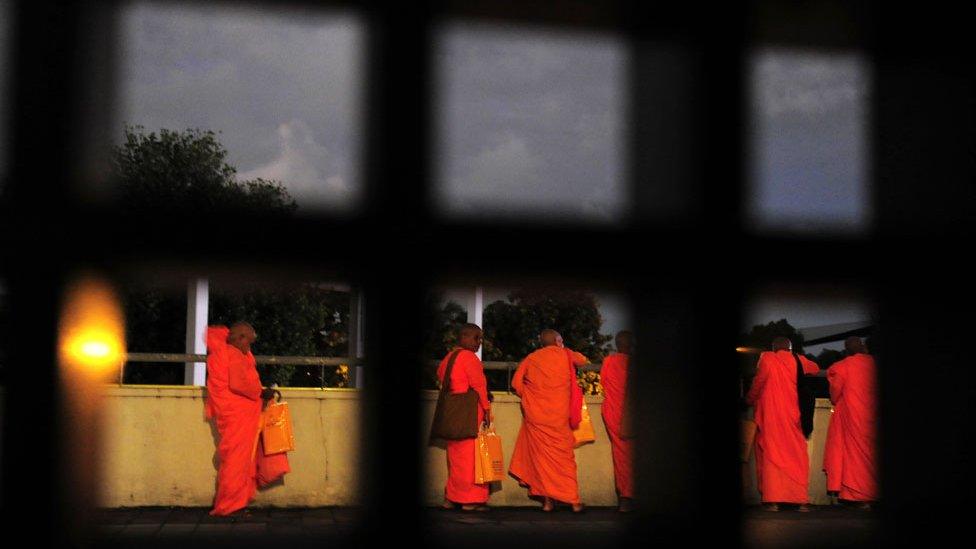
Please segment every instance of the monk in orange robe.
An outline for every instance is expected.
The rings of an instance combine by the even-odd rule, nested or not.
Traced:
[[[796,360],[799,359],[804,375],[815,375],[819,370],[817,364],[802,356],[793,354],[791,341],[783,336],[773,339],[772,352],[764,352],[760,355],[757,372],[747,397],[748,404],[755,407],[754,419],[756,424],[755,449],[758,488],[763,502],[769,511],[778,511],[780,503],[798,504],[801,512],[808,511],[809,460],[806,440],[802,432],[797,389],[797,371]]]
[[[449,380],[451,393],[462,394],[473,388],[479,396],[478,421],[480,426],[486,416],[493,421],[486,379],[481,361],[476,354],[483,341],[483,333],[479,326],[469,323],[462,326],[458,333],[458,344],[439,364],[437,375],[442,384],[446,382],[444,378],[451,358],[456,355]],[[452,509],[459,503],[463,511],[485,511],[489,495],[489,484],[475,484],[475,438],[465,439],[447,441],[447,455],[448,477],[445,489],[445,500],[442,507],[446,509]]]
[[[262,403],[273,397],[273,389],[262,388],[250,347],[257,337],[253,327],[246,323],[237,323],[229,329],[223,326],[209,327],[207,331],[208,357],[207,362],[207,380],[208,396],[206,405],[207,417],[214,419],[220,438],[218,449],[219,461],[217,491],[211,515],[225,516],[245,508],[254,496],[258,484],[264,485],[274,481],[289,471],[286,454],[265,456],[259,439]]]
[[[845,342],[845,348],[850,356],[832,365],[827,371],[834,411],[831,417],[824,457],[824,470],[827,476],[828,491],[836,492],[840,500],[860,502],[862,508],[870,508],[871,503],[877,500],[879,496],[875,455],[876,433],[876,369],[875,362],[860,337],[850,337]]]
[[[553,511],[554,500],[570,504],[575,512],[582,511],[578,487],[574,449],[573,418],[578,426],[580,420],[578,409],[573,417],[572,403],[574,389],[579,392],[574,365],[573,352],[559,345],[560,336],[555,330],[547,329],[540,336],[543,347],[527,356],[520,364],[512,378],[512,386],[521,399],[523,419],[511,459],[509,474],[519,481],[520,485],[528,488],[530,497],[543,499],[543,511]]]
[[[600,374],[600,380],[603,390],[604,399],[602,407],[602,415],[610,442],[614,471],[615,485],[619,500],[619,511],[628,512],[632,509],[633,487],[632,462],[632,450],[631,439],[623,437],[621,429],[626,402],[627,380],[629,359],[633,346],[633,334],[629,331],[621,331],[616,336],[615,341],[618,352],[610,355],[604,359]]]

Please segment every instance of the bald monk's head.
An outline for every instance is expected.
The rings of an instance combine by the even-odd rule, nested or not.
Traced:
[[[853,354],[862,353],[867,354],[867,349],[862,339],[856,336],[850,336],[845,341],[845,348],[848,353]]]
[[[562,337],[556,330],[552,329],[544,329],[540,334],[540,340],[543,347],[557,345],[561,344]]]
[[[227,338],[227,343],[232,346],[240,350],[242,353],[247,354],[250,350],[251,344],[256,340],[257,336],[253,327],[248,322],[238,322],[231,326]]]
[[[460,326],[458,330],[458,345],[462,348],[476,353],[481,346],[483,339],[483,334],[482,330],[478,325],[471,323],[467,323]]]
[[[617,333],[615,339],[615,344],[618,352],[630,355],[633,351],[634,340],[633,333],[627,330],[624,330]]]
[[[791,341],[787,337],[780,336],[773,339],[772,344],[772,351],[788,350],[792,350],[792,345]]]

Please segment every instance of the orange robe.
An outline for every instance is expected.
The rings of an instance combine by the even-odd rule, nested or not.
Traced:
[[[622,353],[615,353],[605,358],[601,370],[601,384],[603,388],[604,400],[602,406],[602,415],[611,445],[615,481],[617,493],[620,497],[633,498],[632,451],[631,439],[621,438],[621,427],[625,406],[625,402],[629,356]]]
[[[445,498],[452,502],[462,504],[482,504],[487,502],[489,495],[489,484],[475,484],[475,438],[467,439],[447,441],[447,455],[448,477],[445,489]],[[479,424],[484,420],[485,413],[490,407],[487,394],[487,384],[481,361],[474,352],[462,349],[458,354],[451,373],[450,392],[458,394],[467,392],[469,388],[475,389],[479,396],[478,420]],[[454,351],[450,351],[441,362],[437,371],[438,378],[443,384],[448,362]]]
[[[831,419],[824,459],[824,470],[827,475],[828,490],[838,492],[841,499],[853,501],[876,501],[879,497],[875,456],[876,434],[876,369],[874,359],[870,355],[858,353],[837,362],[828,369],[827,373],[834,410]]]
[[[207,329],[208,358],[207,363],[207,377],[208,396],[206,405],[207,417],[214,419],[220,436],[218,447],[219,462],[217,491],[211,515],[227,515],[245,507],[253,499],[259,479],[262,485],[273,481],[289,471],[286,454],[264,456],[259,437],[262,403],[260,399],[262,388],[253,356],[250,352],[246,354],[226,343],[228,327],[216,326]]]
[[[531,497],[546,497],[566,503],[576,504],[580,502],[576,472],[574,445],[575,440],[570,424],[570,405],[572,388],[577,385],[575,370],[571,365],[565,349],[555,346],[548,346],[532,353],[521,362],[512,380],[512,386],[521,398],[523,420],[511,459],[509,473],[528,489]]]
[[[760,355],[757,373],[747,397],[748,404],[755,406],[754,418],[757,428],[755,438],[755,449],[758,487],[763,502],[792,503],[804,504],[808,502],[809,464],[807,444],[801,429],[796,380],[796,364],[790,351],[783,350],[775,352],[765,352]],[[800,355],[800,360],[805,375],[816,374],[819,370],[817,364]]]

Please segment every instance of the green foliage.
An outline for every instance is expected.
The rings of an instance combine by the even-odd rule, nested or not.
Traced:
[[[197,217],[215,212],[237,213],[250,218],[293,215],[298,205],[280,183],[261,179],[237,181],[235,168],[226,162],[227,153],[214,132],[192,129],[182,131],[160,130],[158,134],[137,126],[124,128],[123,142],[112,150],[112,167],[127,213],[138,215]],[[348,331],[349,297],[347,293],[330,292],[309,284],[279,284],[272,288],[255,286],[229,291],[214,286],[210,296],[210,324],[229,324],[242,319],[254,325],[259,337],[253,348],[255,354],[298,356],[348,356]],[[125,296],[128,346],[131,351],[182,353],[185,348],[186,298],[181,292],[165,292],[158,289],[132,287]],[[348,366],[326,367],[323,377],[322,367],[258,366],[263,384],[277,383],[283,386],[348,386]],[[126,383],[183,384],[183,364],[134,364],[126,368]]]
[[[824,348],[813,360],[819,365],[821,369],[827,369],[836,362],[848,356],[847,352],[831,349]]]
[[[772,342],[774,338],[781,336],[789,338],[793,345],[793,350],[798,353],[803,353],[803,335],[798,331],[784,319],[780,319],[779,321],[753,326],[750,332],[741,336],[741,340],[744,346],[761,349],[762,351],[771,350]]]
[[[253,354],[281,356],[348,356],[349,294],[322,289],[312,283],[276,284],[273,288],[264,286],[236,287],[232,292],[213,287],[210,296],[209,323],[229,325],[239,321],[248,321],[255,327],[258,337],[252,348]],[[173,292],[163,292],[155,289],[133,288],[126,294],[127,344],[131,351],[183,353],[185,341],[186,297]],[[325,367],[323,381],[323,368],[318,366],[304,366],[258,365],[263,385],[344,387],[349,385],[348,367]],[[153,364],[135,363],[126,368],[125,383],[183,384],[183,364]]]
[[[425,304],[426,320],[426,340],[424,344],[423,369],[421,376],[421,388],[426,389],[437,389],[436,365],[430,361],[434,360],[441,360],[455,345],[457,341],[457,330],[459,326],[467,322],[467,313],[463,307],[452,301],[444,303],[443,293],[437,292],[429,292]]]
[[[135,215],[151,212],[157,215],[172,215],[189,216],[204,215],[215,211],[236,212],[258,216],[280,216],[292,214],[297,208],[295,201],[279,182],[258,179],[240,182],[236,180],[236,169],[226,162],[227,153],[214,132],[191,129],[183,131],[162,130],[148,133],[140,126],[125,126],[123,143],[115,147],[112,154],[112,173],[119,186],[126,211]]]
[[[543,329],[553,328],[562,335],[566,346],[585,355],[593,361],[597,361],[609,353],[612,336],[601,334],[602,320],[595,296],[585,291],[573,290],[517,290],[508,295],[508,301],[496,301],[486,308],[483,316],[486,327],[484,356],[491,361],[519,361],[540,346],[538,336]]]
[[[238,321],[247,321],[253,325],[259,337],[252,347],[254,354],[284,356],[348,356],[349,294],[321,289],[312,284],[278,284],[271,288],[260,286],[240,287],[231,292],[215,289],[210,295],[210,323],[230,325]],[[282,386],[318,386],[322,383],[320,367],[269,365],[258,365],[263,384],[277,383]],[[348,386],[348,368],[325,367],[325,386]]]
[[[587,292],[578,290],[535,290],[523,289],[510,293],[507,301],[497,301],[489,305],[484,312],[485,333],[484,354],[486,361],[520,361],[529,354],[540,347],[539,334],[543,329],[550,328],[557,330],[563,337],[565,346],[581,353],[592,361],[598,362],[611,351],[610,343],[612,336],[599,333],[603,323],[595,296]],[[579,372],[578,382],[586,394],[602,394],[602,389],[599,382],[599,374],[594,372]],[[508,379],[497,380],[489,379],[493,388],[505,388]]]

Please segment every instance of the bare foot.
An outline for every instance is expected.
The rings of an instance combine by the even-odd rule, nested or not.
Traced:
[[[803,513],[807,513],[811,511],[811,508],[806,504],[801,504],[797,509],[797,511]]]
[[[575,513],[579,513],[583,512],[584,508],[583,504],[582,503],[572,504],[572,511]]]
[[[552,512],[554,508],[553,501],[549,498],[547,496],[544,500],[544,505],[543,503],[542,511],[547,512]]]
[[[444,500],[442,504],[440,506],[441,509],[446,510],[451,510],[455,509],[455,507],[453,503],[448,500]]]
[[[487,505],[481,504],[466,504],[461,506],[461,510],[465,512],[486,512],[490,509]]]
[[[768,504],[764,504],[764,510],[771,512],[779,512],[779,505],[776,503],[770,503]]]

